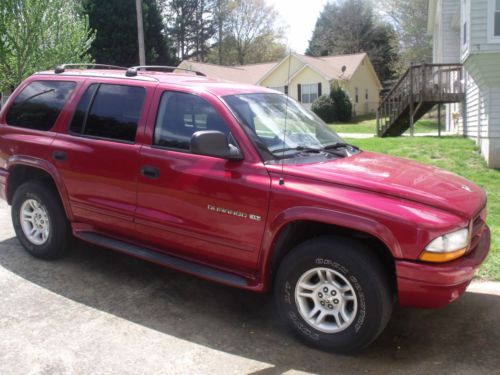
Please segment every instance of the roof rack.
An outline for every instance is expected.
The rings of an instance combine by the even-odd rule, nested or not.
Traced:
[[[180,70],[189,72],[194,73],[198,76],[206,76],[204,73],[197,71],[189,69],[174,67],[176,66],[149,66],[145,65],[147,66],[136,66],[128,68],[126,74],[127,77],[132,77],[137,76],[138,70],[144,69],[145,70],[166,70],[170,72],[174,72],[176,70]]]
[[[73,67],[81,67],[86,66],[84,67],[101,68],[113,69],[122,70],[127,70],[127,68],[125,67],[118,66],[105,64],[83,63],[71,63],[69,64],[61,64],[57,66],[54,70],[54,73],[59,74],[64,72],[66,68]]]

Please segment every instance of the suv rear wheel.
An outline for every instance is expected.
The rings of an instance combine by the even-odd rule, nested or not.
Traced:
[[[69,225],[63,208],[56,192],[45,184],[34,180],[22,184],[15,192],[12,205],[12,219],[14,228],[17,236],[23,246],[32,256],[43,259],[55,259],[61,257],[66,253],[71,235]]]
[[[376,339],[385,327],[390,317],[392,310],[391,290],[387,275],[381,263],[369,248],[361,242],[347,238],[319,237],[305,242],[299,245],[289,253],[280,266],[275,282],[275,297],[281,317],[301,340],[310,345],[324,350],[342,353],[351,353],[363,349]]]

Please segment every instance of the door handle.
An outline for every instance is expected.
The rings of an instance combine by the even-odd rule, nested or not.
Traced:
[[[140,170],[142,176],[154,179],[159,177],[160,175],[160,171],[158,168],[150,166],[142,166]]]
[[[61,161],[65,161],[67,158],[67,153],[63,151],[54,151],[52,155],[53,159],[56,160]]]

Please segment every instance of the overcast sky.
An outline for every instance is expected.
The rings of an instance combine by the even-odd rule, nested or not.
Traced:
[[[299,53],[303,53],[308,46],[308,42],[312,35],[316,20],[324,6],[328,0],[267,0],[268,4],[273,4],[282,17],[288,27],[287,31],[288,43],[291,49]]]

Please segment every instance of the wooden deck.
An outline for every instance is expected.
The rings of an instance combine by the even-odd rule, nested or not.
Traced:
[[[465,97],[465,90],[463,80],[463,70],[461,64],[424,64],[411,66],[398,81],[391,90],[381,102],[377,111],[377,132],[380,137],[399,136],[410,128],[413,135],[413,126],[415,122],[433,108],[436,104],[463,102]]]

